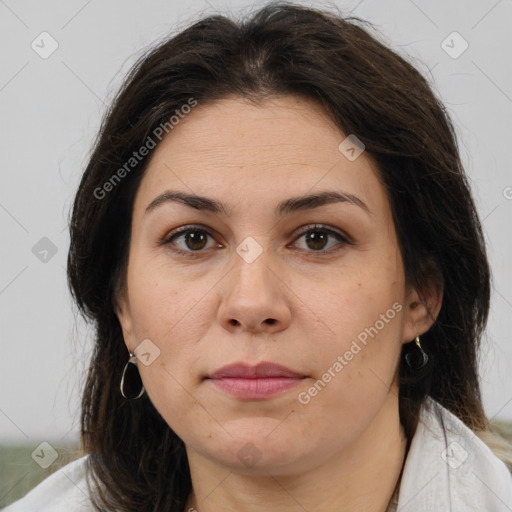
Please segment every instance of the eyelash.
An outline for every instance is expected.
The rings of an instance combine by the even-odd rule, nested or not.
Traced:
[[[302,236],[311,232],[316,232],[318,231],[330,235],[337,239],[340,243],[333,248],[326,250],[311,251],[306,250],[307,253],[316,256],[329,255],[340,250],[347,245],[354,245],[354,243],[345,235],[322,225],[315,224],[307,226],[297,234],[297,236],[294,241],[295,242]],[[187,225],[172,231],[161,240],[160,245],[173,245],[172,241],[184,234],[197,231],[206,233],[208,236],[213,237],[209,231],[200,225]],[[185,251],[174,246],[172,250],[177,253],[189,257],[194,257],[199,256],[206,251],[204,250],[199,250],[195,251],[189,250]]]

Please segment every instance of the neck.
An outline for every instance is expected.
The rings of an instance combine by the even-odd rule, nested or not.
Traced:
[[[216,464],[187,447],[193,490],[189,497],[184,512],[260,512],[263,508],[267,512],[284,512],[302,510],[352,512],[363,510],[370,512],[386,512],[399,480],[405,457],[407,440],[399,420],[397,395],[390,393],[381,409],[366,430],[351,446],[336,452],[321,464],[305,472],[275,476],[267,471],[253,475],[241,474],[230,468]]]

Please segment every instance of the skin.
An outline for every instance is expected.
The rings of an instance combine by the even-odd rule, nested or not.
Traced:
[[[441,306],[442,292],[433,291],[420,297],[417,290],[407,285],[388,198],[378,179],[376,164],[366,152],[351,162],[337,148],[346,136],[330,121],[317,103],[293,96],[281,96],[255,106],[236,96],[196,107],[157,145],[137,193],[134,205],[126,291],[117,304],[127,350],[131,352],[147,338],[161,351],[149,366],[137,362],[146,392],[158,411],[186,445],[193,486],[185,511],[193,507],[200,512],[229,511],[386,511],[404,460],[406,441],[399,419],[397,375],[401,346],[429,329]],[[261,361],[277,362],[307,376],[294,387],[266,400],[242,400],[223,393],[203,378],[225,364],[243,361],[253,365]],[[402,309],[378,331],[326,386],[305,405],[298,400],[350,347],[357,335],[377,322],[397,302]],[[327,190],[350,192],[364,201],[371,213],[351,203],[335,203],[278,217],[273,210],[284,199]],[[230,216],[199,210],[169,201],[146,214],[145,209],[156,196],[169,189],[216,198],[230,208]],[[349,236],[354,245],[342,244],[332,235],[322,247],[298,231],[316,223]],[[187,243],[184,234],[166,244],[160,243],[172,230],[191,224],[210,233],[202,243]],[[263,252],[250,264],[235,251],[248,236],[256,240]],[[250,467],[237,454],[249,442],[261,458]],[[194,258],[175,253],[172,247],[193,253]]]

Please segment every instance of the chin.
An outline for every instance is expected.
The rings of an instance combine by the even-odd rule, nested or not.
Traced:
[[[269,474],[290,474],[297,471],[298,465],[301,466],[301,458],[305,456],[305,447],[300,442],[301,436],[281,431],[278,435],[275,420],[271,425],[266,421],[263,429],[256,426],[244,428],[239,425],[236,434],[228,425],[225,429],[233,435],[226,434],[220,438],[216,436],[209,439],[202,439],[195,450],[213,462],[224,466],[231,471],[242,474],[260,474],[265,477]]]
[[[297,470],[297,466],[298,460],[290,452],[284,453],[278,453],[273,449],[251,441],[240,443],[240,448],[236,449],[233,444],[227,449],[212,453],[209,450],[209,457],[218,464],[221,464],[231,471],[241,474],[259,475],[268,477],[270,475],[289,474]]]

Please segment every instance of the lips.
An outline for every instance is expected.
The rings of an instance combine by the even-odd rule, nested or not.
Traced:
[[[307,377],[300,373],[278,364],[269,362],[263,362],[255,366],[251,366],[244,363],[237,363],[225,366],[217,370],[207,377],[207,382],[211,382],[216,389],[228,394],[238,399],[247,400],[261,400],[268,399],[274,396],[282,393],[298,385]]]
[[[236,363],[225,366],[217,370],[207,377],[211,379],[228,378],[233,378],[252,379],[277,377],[298,378],[303,378],[306,376],[279,364],[270,362],[262,362],[255,366],[251,366],[244,363]]]

